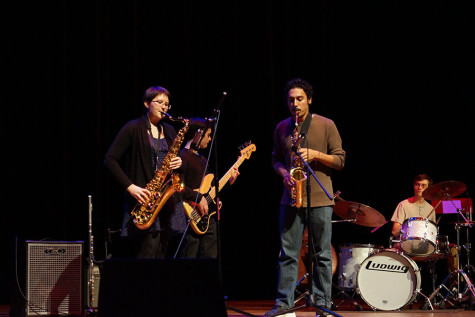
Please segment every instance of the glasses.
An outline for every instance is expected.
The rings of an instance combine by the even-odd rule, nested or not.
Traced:
[[[166,103],[163,103],[165,102],[161,100],[157,101],[154,100],[150,102],[155,103],[159,105],[163,105],[167,107],[169,109],[171,109],[172,106],[170,104]]]

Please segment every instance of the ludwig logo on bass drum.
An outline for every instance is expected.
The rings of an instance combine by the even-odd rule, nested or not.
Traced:
[[[382,263],[378,263],[371,261],[369,261],[365,268],[368,270],[385,271],[389,272],[402,273],[407,273],[409,269],[409,267],[407,266],[391,264]]]

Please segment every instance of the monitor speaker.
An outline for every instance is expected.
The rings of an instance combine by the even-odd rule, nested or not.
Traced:
[[[220,286],[217,261],[213,259],[110,259],[105,261],[101,274],[101,282],[100,286],[98,316],[103,317],[138,316],[145,317],[149,316],[200,317],[218,317],[227,316],[223,293]]]
[[[83,310],[82,303],[82,265],[83,241],[68,242],[64,241],[26,241],[27,253],[26,266],[27,264],[26,289],[26,316],[51,315],[82,315]]]

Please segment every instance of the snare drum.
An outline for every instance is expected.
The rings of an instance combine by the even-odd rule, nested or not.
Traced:
[[[372,308],[386,311],[399,309],[415,300],[417,294],[417,290],[420,289],[421,279],[419,268],[415,262],[406,256],[397,252],[389,251],[380,251],[370,256],[362,262],[357,275],[357,290],[363,300]]]
[[[436,224],[427,218],[415,217],[405,219],[400,231],[400,237],[401,241],[400,246],[403,251],[408,254],[418,256],[428,256],[436,251],[436,242],[438,230]]]
[[[356,276],[362,262],[375,251],[382,249],[382,246],[377,246],[370,244],[345,244],[339,246],[340,251],[339,256],[339,265],[338,286],[343,288],[354,289],[356,288]]]

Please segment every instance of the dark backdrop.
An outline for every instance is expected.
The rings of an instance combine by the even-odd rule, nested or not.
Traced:
[[[2,99],[0,132],[2,141],[1,170],[1,285],[8,285],[8,278],[13,272],[15,239],[88,240],[88,195],[92,195],[94,207],[93,223],[97,259],[104,259],[106,231],[118,229],[122,218],[122,192],[102,165],[104,154],[121,126],[142,113],[141,95],[150,85],[162,85],[172,91],[173,116],[210,116],[226,90],[227,96],[222,106],[217,138],[220,176],[232,165],[239,154],[238,145],[251,140],[258,149],[241,167],[241,175],[230,191],[222,193],[223,206],[221,224],[223,281],[229,298],[273,298],[276,278],[276,259],[278,251],[277,214],[282,182],[271,168],[272,135],[275,125],[289,115],[283,97],[283,86],[291,77],[304,77],[316,87],[312,111],[333,119],[339,128],[347,155],[346,168],[334,175],[334,184],[344,199],[359,202],[375,208],[389,220],[398,202],[412,195],[411,180],[416,173],[428,172],[436,182],[455,180],[464,182],[469,188],[463,196],[468,198],[474,185],[474,134],[472,126],[474,111],[474,33],[473,4],[469,1],[353,1],[349,3],[330,1],[234,1],[218,2],[186,1],[7,1],[2,6]],[[333,246],[343,243],[372,243],[386,245],[390,230],[389,224],[372,234],[369,228],[350,224],[334,223]],[[440,223],[440,231],[455,239],[452,217],[445,216]],[[8,288],[1,287],[1,302],[8,302]]]

